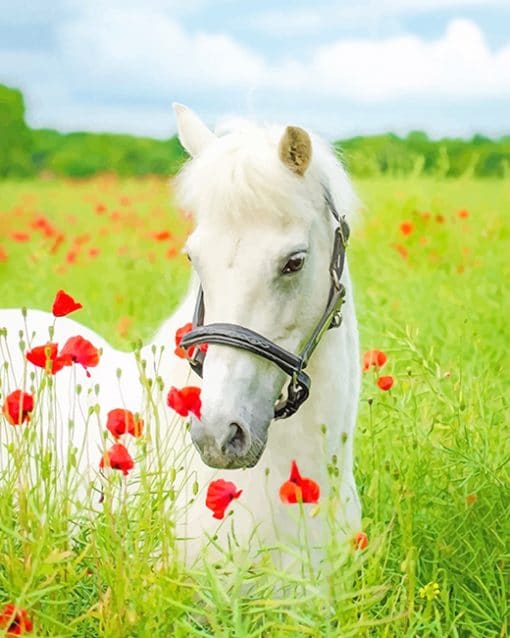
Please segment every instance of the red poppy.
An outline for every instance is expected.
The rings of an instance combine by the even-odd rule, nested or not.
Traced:
[[[79,253],[78,249],[71,249],[67,252],[66,257],[66,262],[70,264],[71,264],[75,263]]]
[[[106,210],[106,206],[102,203],[98,203],[96,206],[95,210],[98,215],[99,215],[103,214]]]
[[[34,347],[26,353],[27,360],[33,364],[44,369],[51,374],[55,374],[60,371],[63,367],[71,365],[73,361],[69,356],[64,355],[58,356],[58,343],[48,343],[41,346]]]
[[[140,418],[136,417],[131,411],[119,408],[110,411],[107,416],[107,422],[106,427],[115,438],[127,433],[135,437],[141,436],[145,422]]]
[[[62,243],[64,242],[65,238],[64,234],[60,233],[56,236],[56,237],[52,245],[49,250],[50,254],[55,254]]]
[[[353,544],[355,549],[359,550],[363,550],[367,548],[368,546],[368,536],[363,532],[359,532],[354,536],[353,540]]]
[[[185,324],[181,327],[176,330],[175,337],[175,341],[176,347],[174,351],[177,356],[184,359],[192,357],[196,348],[192,346],[187,349],[181,347],[182,338],[193,329],[192,323],[190,322]],[[207,353],[208,344],[200,344],[199,348],[203,353]]]
[[[400,227],[400,232],[405,236],[409,235],[413,232],[414,228],[413,223],[410,221],[406,220],[401,223],[399,229]]]
[[[396,250],[398,251],[402,258],[407,259],[409,255],[409,252],[406,247],[400,244],[396,244],[398,245],[395,245]]]
[[[467,219],[469,216],[469,211],[466,209],[460,209],[457,214],[460,219]]]
[[[52,312],[55,317],[60,317],[65,316],[79,309],[83,308],[82,304],[76,301],[62,289],[57,292],[52,308]]]
[[[377,380],[377,385],[381,390],[386,391],[390,390],[394,383],[394,378],[390,375],[386,375],[388,376],[380,376]]]
[[[49,237],[54,236],[56,233],[55,229],[51,223],[45,216],[40,216],[35,218],[31,224],[32,228],[36,229],[41,231],[44,236]]]
[[[63,347],[60,354],[61,357],[69,357],[75,363],[82,365],[86,371],[87,376],[91,377],[87,369],[87,368],[97,366],[100,359],[100,351],[90,342],[79,335],[69,338],[66,342]]]
[[[106,467],[121,471],[126,476],[134,467],[134,461],[124,444],[116,443],[107,451],[104,454],[100,461],[99,466],[102,469]]]
[[[368,371],[371,367],[375,367],[379,368],[385,365],[387,361],[387,355],[381,350],[374,349],[368,351],[364,353],[362,361],[363,363],[363,370],[364,372]]]
[[[26,610],[17,608],[11,603],[7,603],[0,613],[0,629],[5,631],[7,637],[22,635],[26,633],[30,633],[33,629],[33,623],[29,618]]]
[[[206,507],[212,510],[214,519],[223,519],[227,508],[233,500],[239,498],[242,493],[242,490],[238,490],[234,483],[222,479],[218,479],[209,484],[206,497]]]
[[[180,389],[171,387],[167,397],[167,405],[176,411],[180,415],[185,417],[189,415],[190,412],[196,415],[200,420],[201,416],[201,397],[200,399],[201,390],[199,387],[191,386],[187,386]]]
[[[19,425],[30,420],[30,415],[34,408],[34,401],[33,396],[18,389],[6,396],[6,397],[2,410],[6,418],[11,425]]]
[[[73,243],[79,246],[84,244],[90,241],[91,237],[90,234],[86,233],[85,234],[79,235],[78,235],[74,238]]]
[[[295,504],[300,502],[305,503],[317,503],[320,496],[320,488],[317,482],[310,478],[301,477],[297,464],[293,459],[289,479],[282,484],[279,491],[281,501],[286,504]]]
[[[466,498],[466,504],[469,505],[473,505],[477,502],[478,498],[476,493],[470,493],[472,494],[468,494]]]
[[[28,242],[30,240],[30,236],[28,233],[22,232],[14,232],[10,234],[13,241],[20,243]]]
[[[116,327],[118,334],[122,337],[127,337],[131,329],[132,325],[132,319],[128,316],[123,316],[118,320]]]
[[[168,230],[164,230],[162,231],[156,232],[152,234],[153,239],[157,241],[163,241],[168,240],[172,238],[172,233]]]
[[[8,260],[8,255],[4,248],[1,245],[0,248],[0,263],[5,262]]]

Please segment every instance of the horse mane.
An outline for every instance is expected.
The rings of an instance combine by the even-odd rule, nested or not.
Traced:
[[[323,195],[322,185],[327,187],[339,212],[345,215],[350,222],[359,207],[359,202],[346,171],[332,148],[318,136],[312,135],[312,159],[304,178],[298,177],[285,167],[278,156],[278,145],[285,128],[281,126],[262,126],[242,120],[235,120],[222,125],[217,140],[204,149],[197,157],[187,162],[176,178],[176,192],[180,205],[194,213],[199,221],[203,214],[211,215],[220,222],[227,216],[230,223],[241,222],[249,216],[272,218],[288,215],[289,207],[289,193],[293,198],[292,215],[311,215],[310,200],[319,208]]]

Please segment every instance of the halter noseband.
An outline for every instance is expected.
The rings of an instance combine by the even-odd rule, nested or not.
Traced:
[[[340,217],[329,191],[324,186],[324,197],[327,207],[338,224],[335,228],[333,250],[329,269],[331,284],[327,305],[311,336],[298,355],[291,353],[258,333],[237,324],[223,323],[215,323],[203,325],[205,310],[202,286],[200,287],[195,307],[192,325],[193,329],[183,337],[180,345],[185,348],[207,343],[224,345],[249,351],[268,360],[276,365],[291,377],[287,390],[287,397],[279,401],[275,406],[274,419],[287,418],[294,414],[308,397],[311,385],[311,379],[304,371],[312,354],[326,331],[330,328],[339,327],[342,321],[341,309],[345,296],[345,287],[340,281],[344,266],[346,246],[350,231],[344,216]],[[189,361],[191,367],[201,378],[205,353],[198,347]]]

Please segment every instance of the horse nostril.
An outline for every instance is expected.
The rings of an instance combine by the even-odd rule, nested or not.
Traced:
[[[221,447],[223,454],[233,454],[237,456],[243,455],[246,451],[249,445],[248,436],[245,429],[237,423],[234,422],[229,424],[229,431]]]

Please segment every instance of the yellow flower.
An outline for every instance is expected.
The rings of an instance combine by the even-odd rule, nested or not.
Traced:
[[[427,598],[428,601],[432,601],[439,596],[440,592],[440,588],[438,582],[428,582],[425,586],[420,588],[419,591],[420,598]]]

